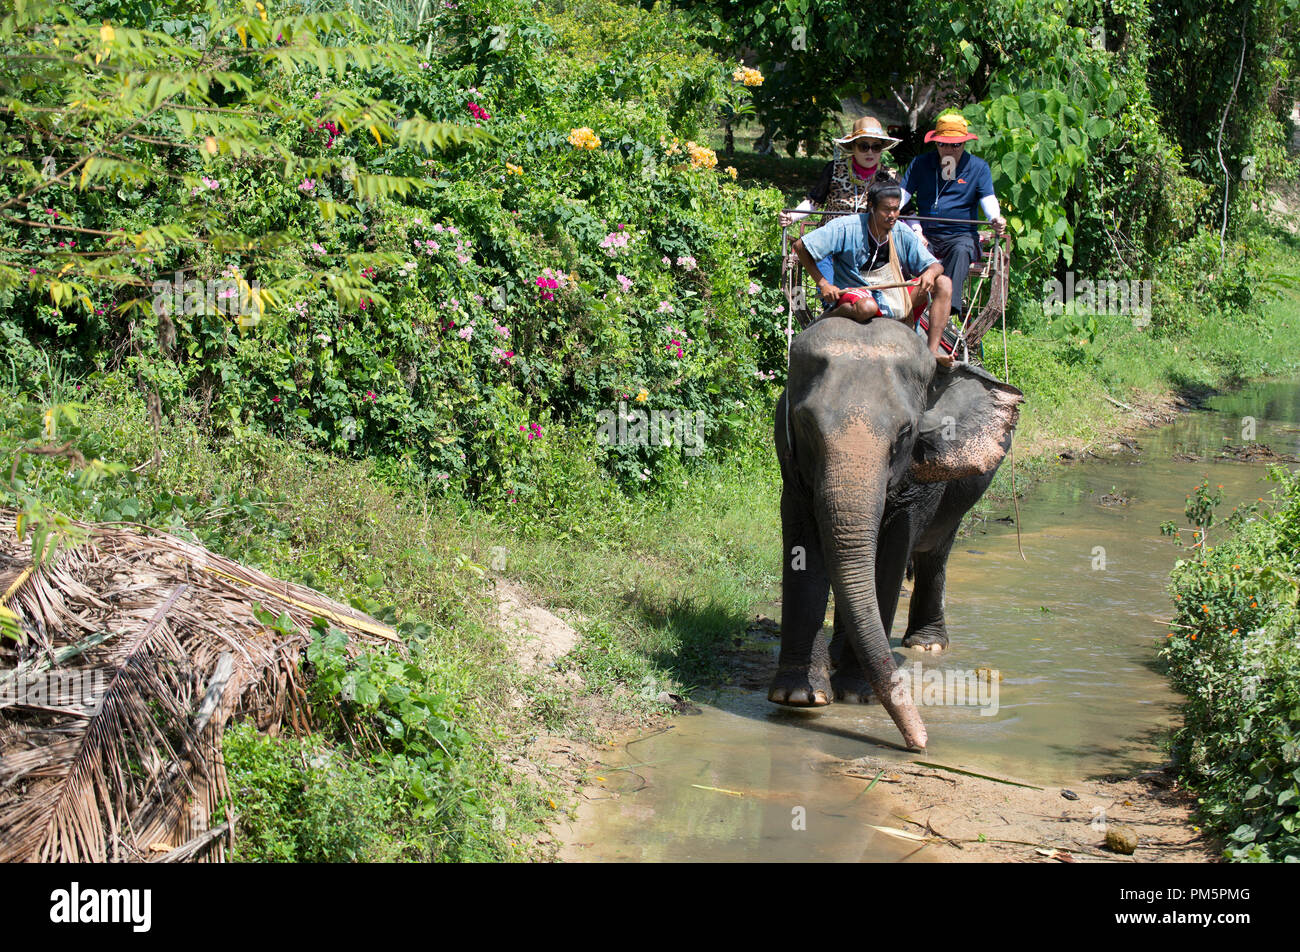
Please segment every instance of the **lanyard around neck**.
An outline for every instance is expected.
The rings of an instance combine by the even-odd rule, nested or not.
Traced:
[[[869,273],[875,269],[876,260],[882,248],[888,249],[889,233],[887,232],[884,239],[877,240],[871,230],[871,226],[870,219],[868,219],[867,232],[870,239],[876,243],[876,247],[871,256],[867,266],[867,272]]]
[[[948,183],[946,180],[942,186],[940,183],[940,168],[937,163],[935,171],[935,179],[936,193],[930,209],[932,215],[935,209],[938,205],[939,200],[942,195],[943,189]],[[958,159],[957,166],[954,167],[954,180],[957,178],[956,172],[962,159]]]

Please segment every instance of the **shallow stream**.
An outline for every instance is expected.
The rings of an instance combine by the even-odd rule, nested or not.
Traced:
[[[969,680],[968,704],[954,704],[957,682],[945,691],[947,702],[922,706],[931,744],[922,756],[897,749],[898,733],[879,705],[834,704],[814,712],[770,705],[763,690],[727,687],[701,697],[703,713],[677,718],[670,731],[638,739],[609,754],[597,797],[584,803],[561,856],[570,860],[892,860],[912,854],[915,846],[871,831],[870,824],[896,826],[881,784],[866,796],[867,781],[832,774],[833,763],[866,755],[906,761],[918,759],[1049,786],[1112,774],[1128,775],[1162,765],[1161,737],[1175,718],[1177,700],[1156,665],[1155,652],[1169,630],[1168,573],[1181,552],[1157,528],[1169,519],[1182,527],[1185,496],[1204,477],[1224,487],[1225,507],[1269,496],[1265,465],[1215,459],[1224,447],[1259,442],[1282,454],[1300,455],[1300,382],[1258,383],[1136,438],[1136,448],[1071,464],[1035,486],[1020,503],[1022,561],[1007,508],[958,541],[949,560],[947,616],[951,647],[937,659],[898,646],[907,611],[902,601],[894,642],[901,665],[922,664],[919,685],[934,684],[938,673],[991,669],[980,694]],[[754,613],[780,619],[779,605],[755,605]]]

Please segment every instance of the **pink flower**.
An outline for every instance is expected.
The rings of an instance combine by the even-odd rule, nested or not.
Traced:
[[[457,333],[459,337],[467,341],[472,339],[474,329],[472,325],[470,325],[460,329]]]
[[[305,178],[297,187],[299,191],[305,194],[313,194],[316,184],[314,180],[310,178]]]
[[[611,257],[615,257],[621,252],[627,250],[629,243],[629,237],[627,233],[622,231],[615,231],[606,235],[601,243],[601,247],[605,250],[607,255]]]
[[[377,394],[374,391],[368,390],[366,392],[365,399],[370,402],[373,402],[377,398]]]
[[[761,289],[759,285],[755,282],[751,281],[748,287],[748,294],[753,295],[759,294]]]
[[[318,255],[323,255],[326,253],[326,249],[318,242],[311,242],[311,250]]]
[[[657,309],[661,313],[674,313],[674,307],[670,302],[666,301],[661,301]]]
[[[495,333],[500,337],[507,339],[510,337],[510,329],[504,325],[498,324],[494,328]],[[480,299],[479,303],[482,303]]]
[[[279,403],[282,399],[278,396],[274,396],[271,398],[271,402],[275,403]]]
[[[633,281],[621,273],[617,275],[617,280],[621,287],[623,292],[626,293],[630,292],[633,285]]]

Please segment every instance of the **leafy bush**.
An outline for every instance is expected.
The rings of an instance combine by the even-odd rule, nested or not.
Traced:
[[[1275,511],[1263,516],[1259,503],[1235,511],[1223,525],[1238,529],[1234,538],[1213,547],[1208,542],[1222,493],[1202,483],[1188,498],[1186,513],[1192,535],[1192,557],[1176,563],[1171,588],[1176,607],[1173,631],[1161,655],[1168,661],[1171,683],[1188,698],[1183,706],[1184,725],[1173,736],[1173,755],[1186,780],[1199,792],[1203,815],[1230,838],[1229,859],[1252,861],[1300,861],[1300,615],[1300,476],[1278,469],[1271,474],[1281,485],[1274,495]],[[1165,533],[1177,531],[1171,522],[1163,527]]]
[[[428,625],[408,621],[400,627],[411,639],[408,652],[368,652],[349,660],[345,651],[348,637],[321,622],[308,652],[311,700],[321,733],[299,738],[269,738],[245,724],[226,731],[224,746],[232,801],[229,808],[238,818],[236,859],[254,861],[311,861],[470,860],[504,856],[504,808],[489,809],[485,792],[474,778],[479,767],[473,737],[459,725],[460,715],[450,698],[434,689],[420,638],[429,634]]]
[[[277,69],[276,62],[302,57],[295,20],[213,19],[221,7],[194,3],[168,34],[139,34],[146,49],[170,56],[186,31],[211,26],[210,49],[240,65],[244,80],[230,78],[219,104],[234,111],[274,98],[276,110],[258,118],[261,140],[292,156],[293,175],[220,139],[216,155],[134,142],[130,181],[109,180],[108,191],[81,190],[73,180],[47,185],[26,226],[0,221],[0,237],[21,250],[0,289],[0,347],[17,368],[43,350],[81,374],[103,363],[128,369],[169,411],[197,398],[220,433],[260,428],[308,446],[351,455],[383,457],[392,475],[503,507],[536,499],[561,443],[578,444],[625,487],[660,481],[681,446],[598,444],[598,417],[643,394],[639,408],[701,415],[710,447],[732,440],[729,407],[763,393],[785,361],[774,257],[777,193],[742,191],[690,141],[731,82],[729,73],[670,18],[629,11],[604,51],[575,41],[575,24],[561,15],[562,37],[526,2],[471,0],[430,7],[418,49],[374,46],[351,68],[326,77]],[[80,272],[84,294],[54,289],[53,265],[84,267],[56,242],[65,228],[143,234],[163,222],[235,222],[241,234],[267,236],[245,255],[237,244],[150,233],[160,250],[133,254],[126,284]],[[249,321],[171,290],[151,303],[137,288],[180,272],[202,281],[259,281],[265,310]],[[430,159],[403,124],[368,126],[369,105],[426,131],[462,128]],[[316,20],[320,42],[372,39],[354,20]],[[77,21],[64,32],[94,46],[99,25]],[[145,132],[175,135],[174,120],[148,119]],[[78,250],[98,251],[96,231],[77,231]],[[648,70],[640,66],[648,44],[669,52]],[[29,25],[31,40],[52,45],[54,37]],[[154,174],[162,160],[177,168],[171,177]],[[554,56],[563,43],[580,55]],[[38,284],[22,287],[29,268]]]
[[[250,862],[344,862],[387,861],[403,858],[403,844],[395,830],[398,808],[392,796],[395,791],[362,763],[355,761],[316,734],[301,738],[272,738],[258,733],[253,724],[243,723],[228,729],[222,742],[232,803],[215,816],[219,821],[232,811],[238,821],[232,860]]]

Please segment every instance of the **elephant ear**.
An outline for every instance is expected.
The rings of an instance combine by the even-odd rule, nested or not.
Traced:
[[[939,368],[928,390],[927,408],[920,418],[911,469],[911,476],[919,482],[927,483],[951,480],[994,471],[1008,450],[1024,396],[1021,391],[998,380],[982,369],[968,364],[959,364],[950,369]]]

